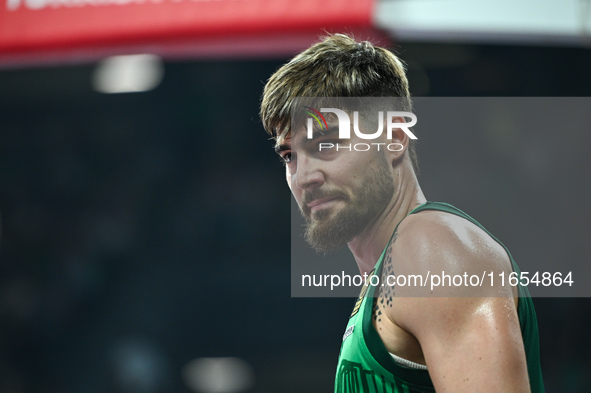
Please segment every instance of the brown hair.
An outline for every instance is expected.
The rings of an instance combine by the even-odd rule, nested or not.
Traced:
[[[374,45],[367,41],[357,41],[352,37],[342,34],[333,34],[325,37],[319,42],[302,52],[277,70],[268,80],[263,91],[260,114],[263,125],[269,135],[276,140],[285,138],[289,132],[291,118],[290,114],[293,103],[299,97],[393,97],[402,98],[403,106],[400,110],[411,111],[412,105],[404,65],[398,57],[388,50]],[[414,141],[410,140],[409,153],[414,169],[418,169]]]

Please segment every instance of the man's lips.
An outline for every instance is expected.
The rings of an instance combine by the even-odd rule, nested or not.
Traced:
[[[337,196],[333,196],[331,197],[322,198],[314,200],[311,202],[306,204],[306,205],[310,211],[312,213],[323,208],[332,202],[340,198]]]

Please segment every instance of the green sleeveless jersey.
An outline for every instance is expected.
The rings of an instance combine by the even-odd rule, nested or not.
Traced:
[[[372,323],[373,300],[375,287],[363,288],[353,310],[343,337],[338,363],[335,384],[335,393],[416,393],[435,392],[428,371],[407,367],[395,362],[385,347]],[[538,329],[534,306],[527,287],[519,286],[518,314],[525,350],[530,384],[532,393],[544,393],[540,363]],[[437,202],[428,202],[412,210],[411,214],[426,210],[439,210],[463,217],[481,228],[505,249],[511,260],[515,272],[520,272],[507,248],[475,220],[460,210],[448,204]],[[380,276],[386,247],[371,273]]]

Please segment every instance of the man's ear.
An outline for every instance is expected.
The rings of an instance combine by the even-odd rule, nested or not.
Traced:
[[[410,142],[410,138],[408,134],[401,128],[392,128],[392,137],[388,140],[388,144],[385,151],[390,162],[394,163],[402,159],[405,153],[408,149]],[[407,123],[406,118],[399,116],[391,118],[393,123]]]

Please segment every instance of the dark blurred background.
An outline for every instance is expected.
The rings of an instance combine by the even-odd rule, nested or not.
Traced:
[[[3,222],[0,255],[0,392],[11,393],[136,393],[214,391],[285,392],[331,392],[341,336],[354,299],[290,298],[290,197],[281,166],[258,119],[258,105],[263,83],[286,58],[269,60],[166,61],[163,80],[156,89],[144,93],[104,94],[94,91],[91,82],[96,64],[0,70],[0,210]],[[571,138],[574,150],[588,152],[589,134],[572,136],[557,126],[555,135],[544,136],[545,143],[529,139],[520,143],[539,146],[526,177],[505,182],[503,173],[512,173],[515,152],[500,151],[483,160],[443,137],[439,143],[419,145],[422,186],[428,198],[457,204],[489,228],[508,245],[518,260],[549,254],[589,262],[587,231],[590,159],[587,154],[555,154],[550,148],[554,139]],[[408,63],[411,92],[418,96],[589,96],[591,92],[591,50],[569,47],[415,44],[392,47]],[[591,382],[590,299],[536,298],[546,391],[587,392]],[[242,388],[194,386],[190,373],[215,374],[222,367],[196,361],[214,358],[235,358],[234,373],[244,376]],[[494,153],[494,139],[475,131],[475,141]],[[517,218],[499,214],[499,209],[517,204],[525,207]],[[558,241],[538,244],[530,228]],[[569,162],[564,172],[551,171],[553,161]],[[526,186],[516,189],[510,185],[520,181]],[[539,113],[553,122],[556,115]]]

